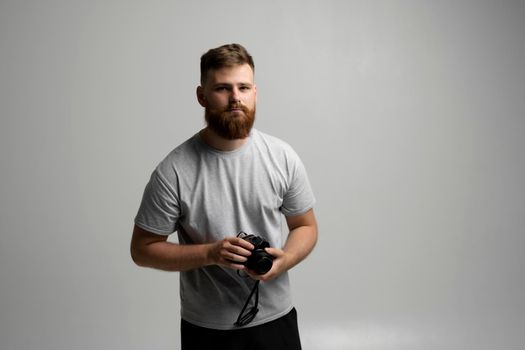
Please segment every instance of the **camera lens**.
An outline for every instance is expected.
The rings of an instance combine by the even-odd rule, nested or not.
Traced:
[[[272,268],[273,264],[273,260],[271,256],[263,250],[261,251],[255,251],[250,258],[247,267],[259,274],[264,274]]]
[[[269,271],[272,268],[273,264],[273,260],[268,257],[262,257],[259,261],[257,265],[257,270],[254,270],[259,274],[264,274]]]
[[[265,251],[265,247],[266,248],[270,247],[269,243],[262,238],[258,236],[252,235],[247,235],[242,231],[240,232],[246,235],[241,238],[251,243],[255,247],[245,264],[245,266],[256,273],[261,275],[266,273],[272,268],[273,264],[273,257]]]

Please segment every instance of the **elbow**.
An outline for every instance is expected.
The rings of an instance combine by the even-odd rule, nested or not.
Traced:
[[[147,265],[143,256],[137,248],[132,245],[130,249],[130,255],[132,260],[135,264],[136,265],[140,267],[147,267]]]

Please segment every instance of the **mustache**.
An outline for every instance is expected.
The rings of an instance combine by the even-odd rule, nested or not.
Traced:
[[[248,107],[241,103],[233,103],[229,105],[224,111],[231,111],[235,109],[240,109],[245,113],[249,111]]]

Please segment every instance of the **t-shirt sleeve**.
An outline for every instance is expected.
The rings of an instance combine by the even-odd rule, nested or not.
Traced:
[[[135,224],[143,229],[157,234],[168,235],[176,231],[179,218],[181,214],[180,209],[177,189],[172,186],[178,182],[174,181],[167,181],[157,168],[152,174],[150,180],[146,186],[138,212],[135,218]]]
[[[286,216],[294,216],[303,214],[309,210],[312,209],[315,203],[315,198],[309,181],[305,167],[299,157],[294,151],[290,149],[287,157],[288,183],[288,187],[283,199],[283,203],[281,209],[282,213]]]

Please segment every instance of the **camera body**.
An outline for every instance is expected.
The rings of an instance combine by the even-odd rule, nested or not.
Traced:
[[[273,257],[265,251],[265,247],[266,248],[270,247],[270,243],[265,240],[259,236],[249,234],[241,238],[251,243],[254,247],[251,255],[246,259],[248,259],[244,264],[247,268],[261,275],[266,273],[272,268],[273,264]]]

